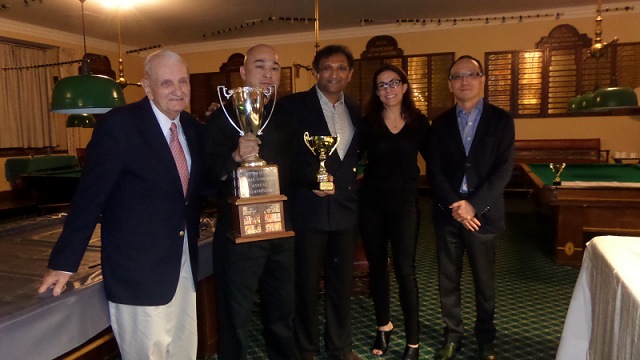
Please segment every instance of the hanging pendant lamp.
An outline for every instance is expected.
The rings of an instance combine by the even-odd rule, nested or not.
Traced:
[[[626,87],[618,87],[615,75],[611,86],[607,88],[598,88],[596,79],[596,90],[592,93],[586,94],[578,97],[577,106],[577,111],[594,110],[598,111],[603,110],[638,107],[638,100],[634,89]],[[601,57],[605,56],[609,46],[618,42],[617,36],[609,43],[603,42],[602,35],[602,20],[601,12],[602,0],[598,0],[597,7],[598,16],[596,18],[595,36],[593,43],[588,52],[589,57],[596,59],[596,63]],[[575,104],[570,101],[568,107],[569,110],[575,108]],[[596,64],[596,71],[598,67]]]
[[[93,114],[71,114],[67,117],[66,126],[68,128],[72,128],[76,127],[81,128],[94,128],[96,124],[96,120]]]
[[[56,113],[75,114],[101,114],[106,112],[113,108],[126,104],[121,86],[111,78],[104,76],[90,74],[89,59],[83,59],[80,75],[67,77],[57,81],[54,87],[52,95],[51,111]],[[86,54],[86,36],[84,26],[84,2],[87,0],[78,0],[81,1],[83,30],[84,48]]]
[[[609,88],[603,88],[596,90],[593,94],[593,102],[592,109],[621,109],[638,107],[638,102],[637,95],[633,89],[628,87],[611,87]]]
[[[128,82],[125,78],[124,71],[124,67],[122,53],[121,29],[121,22],[120,13],[121,9],[119,8],[117,13],[118,37],[119,69],[119,79],[118,77],[117,82],[123,90],[125,88],[129,85],[133,85],[139,87],[143,86],[140,82],[136,83],[132,83]]]

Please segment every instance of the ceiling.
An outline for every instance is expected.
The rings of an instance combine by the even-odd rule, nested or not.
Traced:
[[[120,17],[123,43],[130,48],[143,48],[157,45],[168,46],[269,35],[279,35],[314,31],[313,21],[303,21],[314,18],[314,0],[144,0],[132,9],[122,10]],[[365,26],[394,23],[399,19],[459,19],[517,13],[524,16],[551,13],[560,8],[593,6],[595,16],[597,0],[362,0],[319,0],[320,31],[361,26],[361,19],[369,19]],[[82,3],[78,0],[0,0],[0,27],[3,19],[24,23],[75,34],[82,34]],[[84,7],[86,36],[117,42],[118,17],[117,10],[105,8],[100,0],[85,0]],[[298,18],[299,20],[280,20],[280,18]],[[605,0],[602,8],[610,4]]]

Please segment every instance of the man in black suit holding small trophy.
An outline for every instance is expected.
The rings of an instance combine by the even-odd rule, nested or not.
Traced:
[[[345,46],[330,45],[318,50],[313,61],[313,69],[317,82],[311,89],[284,97],[279,104],[287,111],[296,127],[296,134],[292,141],[296,143],[295,160],[292,164],[292,173],[290,198],[294,228],[296,232],[296,307],[295,324],[296,340],[302,359],[315,359],[319,351],[319,340],[318,287],[322,270],[324,275],[325,305],[325,349],[330,359],[359,359],[352,351],[350,304],[354,247],[357,231],[357,187],[356,172],[358,157],[358,133],[359,111],[357,104],[346,100],[343,92],[352,77],[354,61],[352,54]],[[330,151],[337,144],[335,151]]]

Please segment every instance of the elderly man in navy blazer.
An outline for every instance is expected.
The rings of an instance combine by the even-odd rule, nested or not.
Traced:
[[[450,68],[449,87],[458,103],[433,121],[427,155],[427,171],[434,196],[434,224],[436,232],[440,299],[445,326],[443,347],[436,351],[436,359],[453,359],[460,348],[464,331],[460,309],[461,296],[460,283],[464,253],[466,251],[474,281],[477,314],[474,332],[478,345],[480,359],[495,360],[496,356],[493,347],[496,331],[494,322],[495,302],[495,277],[496,245],[498,234],[504,227],[504,188],[511,176],[513,164],[513,152],[515,135],[514,122],[510,114],[484,100],[482,95],[485,79],[480,61],[466,54],[457,59]]]
[[[61,235],[51,253],[47,272],[38,291],[42,293],[51,288],[55,297],[63,291],[69,278],[78,267],[97,222],[101,222],[102,266],[106,296],[108,300],[112,327],[123,359],[195,359],[197,344],[195,293],[197,262],[197,240],[199,236],[201,157],[201,124],[184,110],[189,103],[190,91],[189,74],[186,62],[174,52],[162,50],[149,55],[145,62],[145,78],[142,83],[147,96],[140,101],[111,110],[98,122],[87,148],[86,164]]]

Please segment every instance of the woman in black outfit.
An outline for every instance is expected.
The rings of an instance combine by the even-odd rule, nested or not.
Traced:
[[[386,63],[374,73],[371,93],[362,128],[361,146],[367,157],[367,162],[360,192],[360,231],[366,255],[369,263],[370,279],[377,324],[377,331],[372,353],[376,355],[386,354],[393,327],[390,317],[390,288],[388,266],[388,242],[391,243],[394,271],[399,287],[399,295],[404,317],[404,325],[407,344],[404,351],[403,359],[418,359],[419,341],[418,291],[415,266],[418,226],[417,188],[419,179],[418,152],[425,158],[429,124],[427,117],[416,108],[407,77],[402,70]]]

